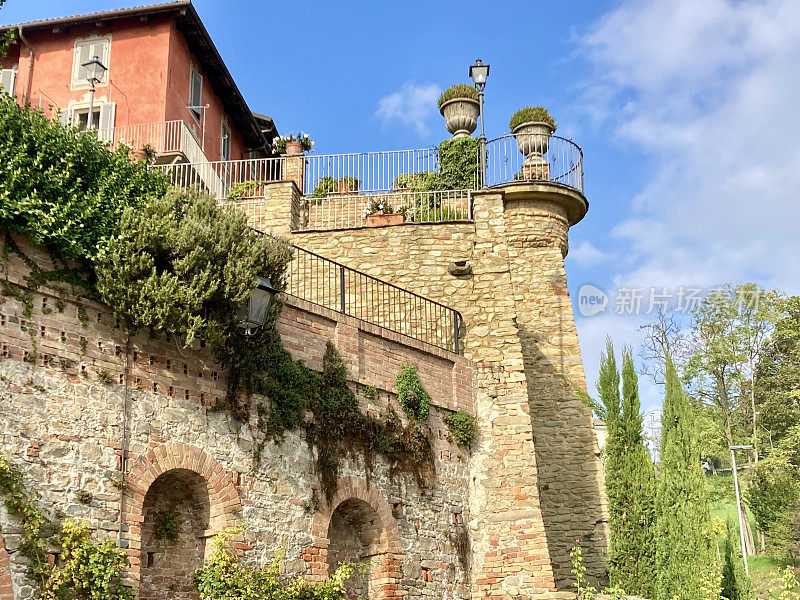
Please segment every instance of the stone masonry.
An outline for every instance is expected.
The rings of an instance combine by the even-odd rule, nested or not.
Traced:
[[[346,361],[349,380],[365,411],[376,413],[389,404],[399,413],[393,379],[405,363],[415,364],[433,402],[430,420],[437,476],[422,490],[410,474],[390,473],[389,465],[379,458],[369,473],[358,458],[343,460],[335,496],[329,504],[319,487],[313,453],[299,432],[266,443],[256,463],[253,450],[261,438],[254,415],[249,423],[239,423],[211,408],[226,392],[225,374],[203,348],[181,349],[170,339],[150,338],[146,332],[128,338],[106,306],[44,286],[34,294],[32,315],[24,316],[22,303],[12,296],[0,296],[0,449],[24,472],[27,485],[41,494],[40,507],[53,517],[85,519],[98,538],[111,537],[126,549],[131,561],[129,578],[143,600],[197,597],[189,578],[208,551],[210,538],[223,528],[242,521],[247,532],[236,544],[250,563],[262,566],[271,562],[277,550],[285,548],[284,572],[322,579],[341,557],[359,557],[372,565],[364,580],[352,583],[374,598],[469,598],[470,577],[466,527],[470,519],[469,452],[451,442],[442,417],[446,410],[474,411],[474,366],[471,360],[298,299],[286,297],[277,326],[287,350],[313,368],[321,369],[326,342],[332,341]],[[35,589],[25,577],[19,521],[0,507],[0,600],[34,598]],[[6,265],[10,285],[19,286],[28,267],[12,252]],[[172,514],[180,525],[176,541],[155,535],[164,514]],[[48,255],[21,239],[15,239],[26,254],[48,269]],[[377,388],[374,400],[363,394],[368,385]]]
[[[568,590],[571,585],[569,549],[578,541],[583,547],[589,577],[596,583],[604,582],[607,524],[600,455],[592,429],[591,414],[574,393],[574,387],[586,387],[563,261],[568,249],[568,229],[586,213],[586,200],[573,189],[547,182],[513,184],[473,193],[474,223],[413,224],[377,228],[367,227],[333,231],[292,231],[284,225],[276,233],[289,236],[293,243],[456,308],[464,317],[466,328],[464,336],[465,355],[476,361],[476,400],[483,438],[473,455],[471,489],[474,593],[516,597],[553,588]]]

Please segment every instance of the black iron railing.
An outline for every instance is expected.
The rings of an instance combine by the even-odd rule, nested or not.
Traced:
[[[285,293],[290,295],[339,312],[456,353],[460,353],[459,336],[462,318],[459,312],[444,305],[296,246],[292,246],[293,257],[288,269]]]

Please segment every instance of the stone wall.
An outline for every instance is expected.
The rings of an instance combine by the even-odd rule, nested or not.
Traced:
[[[472,458],[472,522],[474,593],[511,596],[571,587],[569,549],[578,539],[583,546],[589,577],[596,583],[604,582],[607,527],[599,451],[593,433],[590,411],[577,399],[572,386],[586,387],[563,261],[568,245],[568,228],[585,214],[585,198],[562,186],[544,183],[474,192],[473,223],[414,224],[329,231],[293,231],[290,238],[293,243],[459,310],[465,319],[465,355],[477,361],[476,392],[482,439]]]
[[[412,474],[392,473],[384,460],[377,459],[371,472],[366,472],[362,460],[343,459],[336,493],[329,504],[320,490],[313,454],[300,432],[267,442],[257,462],[253,452],[260,437],[254,416],[245,424],[211,408],[226,392],[225,374],[203,348],[181,349],[170,339],[151,338],[144,332],[128,338],[106,306],[50,288],[40,288],[33,296],[32,313],[26,317],[23,305],[14,296],[0,296],[0,447],[25,474],[26,485],[42,494],[41,507],[53,516],[85,519],[98,537],[116,538],[131,558],[130,580],[140,586],[143,600],[187,595],[187,574],[208,549],[208,540],[224,527],[242,520],[248,533],[238,545],[249,562],[264,566],[279,548],[286,548],[285,572],[322,577],[349,542],[340,538],[337,514],[377,516],[364,543],[374,549],[367,583],[375,598],[470,596],[469,566],[462,533],[470,514],[469,453],[450,442],[442,417],[445,410],[475,411],[472,361],[375,326],[289,297],[276,324],[288,350],[313,368],[321,368],[326,341],[332,341],[346,361],[350,383],[366,411],[378,411],[389,404],[399,411],[393,380],[404,363],[417,364],[421,380],[434,399],[430,418],[437,478],[425,489],[419,489]],[[7,589],[8,559],[16,598],[28,600],[34,591],[24,577],[25,561],[19,551],[20,523],[0,509],[0,548],[0,599]],[[159,511],[177,513],[181,533],[174,547],[153,534]],[[27,266],[12,252],[6,265],[11,286],[20,285]],[[49,258],[39,249],[17,240],[24,252],[47,268]],[[365,385],[378,388],[375,400],[364,398]]]

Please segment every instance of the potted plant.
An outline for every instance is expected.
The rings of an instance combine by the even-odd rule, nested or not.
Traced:
[[[523,179],[549,179],[549,163],[543,156],[548,150],[550,139],[557,127],[553,118],[547,110],[541,106],[522,108],[512,115],[509,124],[512,133],[516,139],[520,152],[526,156],[522,169]]]
[[[274,150],[280,154],[291,155],[297,155],[301,154],[305,151],[311,151],[314,147],[314,141],[306,134],[302,132],[297,134],[291,133],[284,136],[279,136],[273,139],[272,144]]]
[[[235,183],[231,185],[226,195],[227,200],[237,201],[247,198],[257,198],[264,197],[266,194],[264,187],[266,182],[258,180],[248,180],[241,182]]]
[[[402,224],[405,220],[406,209],[403,207],[396,211],[392,205],[385,199],[375,199],[368,209],[364,211],[365,225],[371,227]]]
[[[473,86],[465,84],[456,84],[446,89],[439,98],[438,103],[441,113],[445,119],[447,130],[457,138],[469,136],[476,129],[479,112],[479,93]]]
[[[336,180],[337,192],[340,194],[353,193],[357,193],[359,189],[360,185],[360,180],[354,177],[350,176],[345,176]]]

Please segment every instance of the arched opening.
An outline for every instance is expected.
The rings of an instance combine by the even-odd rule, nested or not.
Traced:
[[[186,469],[173,469],[162,474],[153,481],[148,490],[142,506],[143,521],[141,531],[141,545],[140,566],[141,580],[139,594],[141,600],[196,599],[198,595],[192,576],[195,570],[203,564],[206,542],[205,533],[209,526],[210,510],[209,494],[206,480],[196,472]]]
[[[363,576],[356,574],[345,584],[349,597],[374,598],[379,596],[378,582],[382,565],[381,556],[386,553],[386,544],[382,537],[383,527],[378,512],[365,501],[355,498],[350,498],[339,504],[332,514],[328,531],[329,547],[326,555],[330,574],[341,564],[348,563],[368,562],[370,566],[369,571]]]

